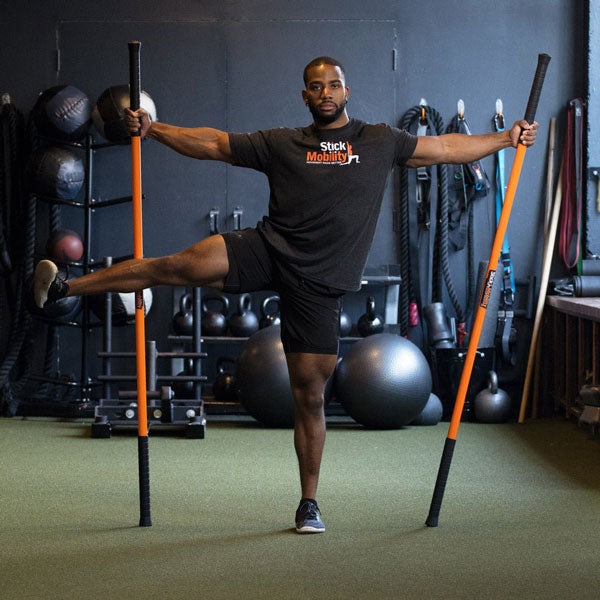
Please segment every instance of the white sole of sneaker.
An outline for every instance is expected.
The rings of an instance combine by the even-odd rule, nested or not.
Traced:
[[[34,274],[34,294],[35,304],[41,309],[44,305],[47,299],[48,290],[55,278],[58,271],[57,267],[53,262],[46,260],[41,260],[36,266]]]
[[[307,526],[300,528],[296,528],[296,532],[300,534],[306,534],[321,533],[325,531],[325,528],[317,528],[309,526]]]

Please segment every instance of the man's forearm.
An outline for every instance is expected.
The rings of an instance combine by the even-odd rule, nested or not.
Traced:
[[[450,164],[460,164],[469,163],[475,161],[498,151],[512,146],[512,143],[509,130],[486,134],[475,135],[455,134],[447,134],[440,136],[444,146],[444,159],[442,162]]]
[[[231,162],[231,156],[228,138],[226,133],[216,129],[204,127],[192,128],[184,128],[153,121],[146,135],[169,147],[181,154],[199,159],[210,160],[219,160],[227,162]]]

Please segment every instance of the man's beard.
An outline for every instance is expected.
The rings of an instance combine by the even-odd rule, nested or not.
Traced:
[[[347,99],[344,99],[335,112],[330,114],[324,114],[320,112],[318,107],[308,102],[308,107],[316,123],[320,125],[326,125],[336,121],[343,112],[345,108],[347,103]]]

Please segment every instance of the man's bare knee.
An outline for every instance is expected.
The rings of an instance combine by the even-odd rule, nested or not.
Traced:
[[[210,285],[218,287],[229,273],[229,264],[225,242],[221,235],[216,235],[205,239],[182,251],[169,257],[165,267],[175,274],[180,279],[194,285]]]
[[[292,388],[296,412],[297,416],[302,417],[302,416],[319,417],[323,415],[324,407],[324,387],[314,386],[310,389]]]

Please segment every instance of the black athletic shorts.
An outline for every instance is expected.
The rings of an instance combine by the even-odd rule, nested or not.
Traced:
[[[264,290],[272,290],[278,292],[280,300],[281,335],[284,351],[289,354],[294,352],[324,354],[337,354],[339,341],[339,316],[344,290],[329,287],[305,280],[280,266],[273,260],[261,235],[257,230],[251,228],[222,234],[225,241],[229,263],[229,272],[225,280],[223,291],[227,293],[240,293]]]

